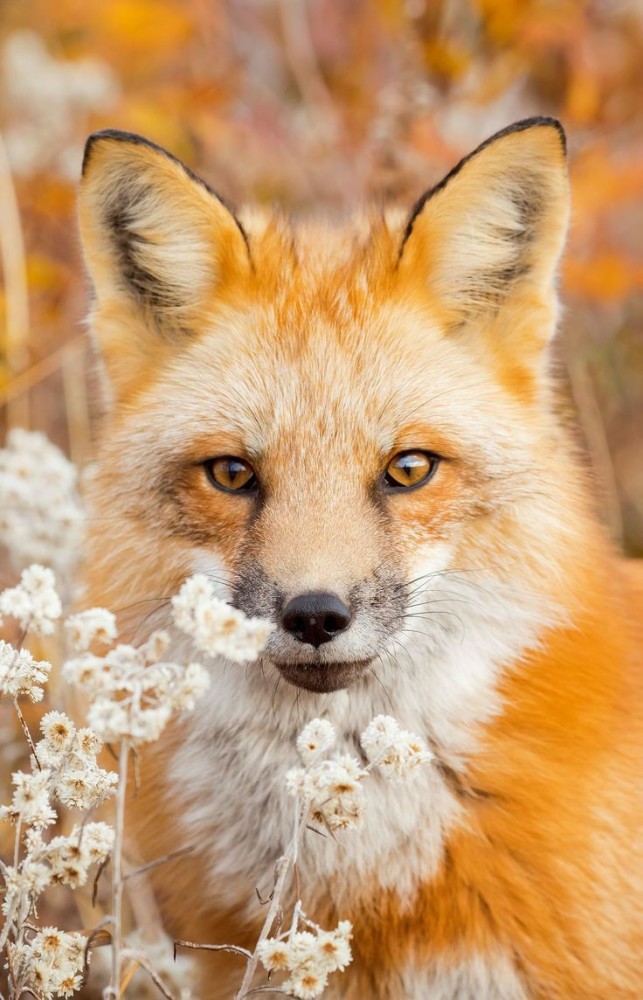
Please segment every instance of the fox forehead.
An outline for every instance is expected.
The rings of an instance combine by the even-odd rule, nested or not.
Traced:
[[[424,299],[382,279],[355,246],[354,235],[363,223],[354,226],[316,230],[311,224],[303,229],[302,260],[282,255],[280,270],[267,289],[262,279],[266,269],[260,235],[252,234],[260,279],[238,296],[214,302],[189,342],[168,361],[143,390],[139,406],[127,409],[128,418],[136,411],[145,425],[155,413],[160,419],[172,414],[159,446],[171,453],[193,439],[196,450],[219,444],[219,453],[242,453],[253,459],[271,452],[296,450],[298,463],[305,462],[305,441],[354,462],[363,458],[371,463],[398,449],[420,447],[435,451],[474,450],[491,461],[512,450],[520,437],[518,423],[530,434],[524,403],[502,389],[494,354],[473,349],[445,333],[428,295]],[[324,249],[307,254],[319,242]]]

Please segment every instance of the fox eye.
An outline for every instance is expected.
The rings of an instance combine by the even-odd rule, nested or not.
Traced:
[[[419,486],[430,480],[438,467],[440,460],[438,456],[428,452],[410,450],[399,453],[390,461],[385,473],[384,482],[387,488],[393,490],[407,489]]]
[[[240,458],[228,456],[224,456],[205,461],[204,467],[210,482],[217,488],[227,492],[254,492],[257,487],[257,480],[253,469],[246,461]]]

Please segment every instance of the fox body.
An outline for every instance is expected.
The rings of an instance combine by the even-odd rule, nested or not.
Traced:
[[[463,161],[406,216],[372,214],[345,228],[233,211],[174,158],[136,135],[100,132],[88,142],[80,207],[82,236],[94,291],[91,325],[104,362],[109,405],[92,482],[86,602],[121,609],[121,629],[133,639],[169,622],[168,598],[194,571],[208,573],[228,601],[275,624],[262,659],[246,667],[212,661],[212,688],[189,719],[143,756],[140,791],[131,804],[142,861],[188,846],[191,853],[157,870],[155,884],[169,929],[175,937],[253,947],[264,916],[254,891],[269,892],[275,861],[290,837],[293,810],[282,777],[297,761],[294,738],[307,720],[322,715],[337,726],[340,749],[359,754],[358,735],[376,714],[385,713],[426,738],[436,758],[411,784],[394,784],[371,776],[364,827],[334,840],[308,834],[297,875],[307,913],[325,928],[346,917],[354,923],[354,963],[332,979],[326,997],[431,1000],[518,1000],[522,998],[637,998],[643,996],[643,927],[641,807],[641,586],[637,572],[614,552],[594,511],[588,480],[558,411],[548,349],[559,316],[554,282],[569,215],[564,134],[551,119],[532,119],[503,130]],[[233,956],[207,954],[202,961],[204,998],[229,998],[241,980],[242,962]],[[304,595],[327,603],[324,636],[291,624],[286,611]]]

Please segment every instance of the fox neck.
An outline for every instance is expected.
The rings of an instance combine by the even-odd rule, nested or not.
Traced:
[[[437,762],[408,787],[371,778],[367,796],[366,837],[358,832],[342,837],[342,875],[353,888],[364,878],[382,852],[393,855],[417,828],[424,830],[413,866],[402,859],[380,875],[390,889],[404,891],[404,880],[431,879],[440,864],[445,835],[462,814],[468,761],[476,754],[478,738],[485,725],[503,711],[497,683],[501,671],[533,641],[551,609],[521,605],[509,588],[486,580],[487,604],[481,603],[479,583],[473,598],[470,582],[448,577],[449,604],[438,605],[440,627],[431,635],[410,633],[401,645],[382,656],[365,679],[352,688],[330,694],[313,694],[290,687],[267,668],[214,664],[212,686],[179,738],[168,785],[180,791],[186,842],[203,841],[205,828],[218,830],[208,868],[219,893],[222,880],[229,885],[250,877],[269,883],[271,867],[291,835],[293,803],[284,792],[284,773],[299,763],[293,742],[307,720],[321,715],[333,722],[340,736],[338,750],[359,755],[359,735],[376,714],[391,714],[409,729],[429,739]],[[302,864],[309,867],[310,886],[322,875],[325,881],[338,872],[337,845],[316,837]],[[343,890],[338,883],[333,894],[339,907]]]

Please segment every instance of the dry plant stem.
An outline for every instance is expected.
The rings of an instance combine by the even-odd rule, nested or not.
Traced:
[[[0,254],[4,279],[6,302],[6,320],[5,347],[10,373],[15,374],[26,368],[27,354],[26,346],[29,329],[29,314],[26,260],[22,228],[14,184],[3,140],[0,135]],[[9,426],[29,426],[28,399],[26,395],[13,400],[7,408]]]
[[[280,909],[282,897],[286,887],[287,880],[297,860],[300,841],[308,820],[308,808],[298,804],[295,817],[295,827],[292,839],[287,850],[279,860],[277,865],[278,873],[269,908],[258,940],[251,958],[248,963],[244,977],[239,990],[235,996],[234,1000],[242,1000],[249,995],[259,959],[258,952],[259,944],[269,937],[272,927]]]
[[[0,952],[2,952],[5,946],[12,926],[16,908],[15,903],[9,910],[7,914],[5,923],[0,934]]]
[[[123,863],[123,847],[125,816],[127,774],[129,751],[129,742],[125,739],[121,741],[119,757],[119,782],[117,799],[112,864],[112,903],[111,922],[112,944],[112,970],[110,984],[104,991],[104,1000],[116,1000],[120,994],[120,983],[122,956],[121,948],[122,936],[122,903],[124,882],[122,869]]]
[[[17,699],[15,697],[13,700],[14,707],[24,734],[29,746],[30,750],[33,755],[39,770],[42,770],[41,766],[38,759],[33,741],[25,719],[19,706]]]

